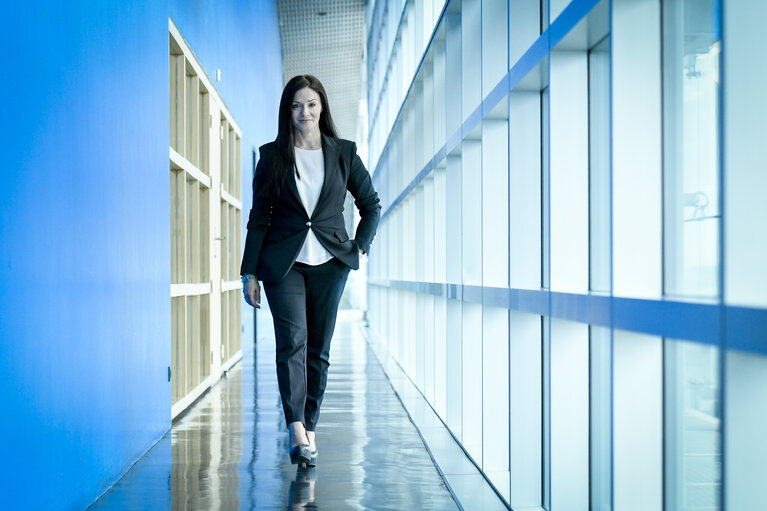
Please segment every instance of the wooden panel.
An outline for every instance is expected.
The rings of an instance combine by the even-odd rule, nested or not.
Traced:
[[[197,107],[198,127],[198,140],[197,144],[198,162],[198,166],[200,170],[207,174],[209,173],[210,133],[209,108],[209,96],[207,90],[201,82],[197,80],[199,91],[197,97],[198,103]]]
[[[171,166],[171,184],[170,188],[171,196],[171,283],[180,283],[184,282],[184,273],[185,269],[184,264],[185,244],[184,237],[185,199],[184,188],[185,176],[183,171],[175,169]]]
[[[171,284],[171,297],[201,295],[207,295],[211,294],[211,281],[199,283],[189,283]]]
[[[205,187],[210,188],[212,185],[210,176],[204,173],[183,156],[175,151],[173,148],[169,148],[169,155],[171,164],[176,168],[183,169],[190,177],[198,180]]]
[[[186,59],[186,103],[185,101],[186,109],[185,138],[186,142],[185,151],[181,153],[194,165],[199,167],[198,141],[199,125],[198,105],[199,81],[192,65]]]
[[[229,127],[228,148],[229,155],[228,160],[227,179],[226,190],[231,192],[234,190],[235,172],[235,168],[236,160],[235,151],[236,135],[230,123]]]
[[[232,357],[241,353],[241,285],[239,281],[239,262],[242,239],[241,132],[224,105],[222,100],[173,22],[169,20],[169,45],[170,197],[172,344],[172,414],[178,414],[209,386],[216,382],[224,370],[236,361]]]
[[[225,201],[219,201],[220,207],[220,233],[221,241],[220,239],[221,253],[221,277],[228,275],[228,265],[229,261],[228,254],[228,209]]]
[[[190,389],[188,378],[188,354],[189,350],[188,341],[190,333],[190,326],[189,322],[190,312],[190,301],[189,297],[183,297],[184,309],[184,314],[180,318],[180,326],[183,325],[183,331],[184,335],[179,335],[179,354],[178,359],[179,393],[181,395],[186,395]]]
[[[236,223],[237,222],[236,209],[227,203],[227,208],[229,212],[228,217],[229,232],[228,237],[229,256],[230,260],[229,267],[229,271],[227,275],[229,280],[233,280],[237,278],[238,272],[239,246],[237,242],[239,227]]]
[[[185,113],[184,104],[184,59],[183,55],[170,53],[169,58],[169,75],[170,99],[169,103],[170,109],[170,146],[178,152],[182,151],[184,140],[183,132],[184,130],[184,117]]]
[[[179,398],[183,396],[179,384],[179,379],[180,371],[177,369],[180,364],[180,354],[181,354],[185,337],[185,326],[184,297],[171,298],[172,328],[171,356],[172,358],[172,376],[171,380],[172,394],[172,402],[175,403]]]
[[[189,309],[187,316],[188,322],[188,333],[187,337],[188,343],[188,350],[186,359],[187,381],[187,392],[191,391],[194,386],[200,381],[199,368],[195,362],[199,359],[200,323],[200,301],[199,296],[192,296],[187,297]]]
[[[209,190],[201,185],[199,188],[199,217],[200,245],[199,249],[200,269],[200,282],[210,282],[210,273],[209,252],[211,241],[209,205]]]
[[[242,177],[241,148],[241,139],[238,135],[236,138],[235,154],[236,166],[234,185],[232,188],[232,193],[235,197],[240,198],[242,193],[241,186]]]
[[[210,345],[211,332],[210,323],[210,295],[200,295],[200,302],[201,325],[200,330],[201,334],[200,343],[200,356],[199,360],[200,374],[200,380],[202,380],[211,374]]]
[[[229,294],[226,292],[221,293],[221,337],[220,341],[221,353],[221,360],[226,360],[228,351],[226,348],[228,343],[229,333],[229,325],[228,312],[229,310],[228,295]]]
[[[242,221],[242,213],[241,209],[235,209],[236,214],[235,229],[236,239],[235,246],[239,255],[242,249],[242,227],[241,229]],[[234,278],[237,278],[239,275],[239,268],[237,268],[234,273],[235,273]]]
[[[184,227],[185,233],[186,251],[185,256],[185,282],[195,282],[195,276],[197,275],[194,271],[194,266],[196,259],[198,249],[195,243],[199,242],[196,229],[193,227],[197,225],[195,221],[196,216],[195,212],[195,208],[197,201],[197,190],[198,182],[196,180],[187,178],[185,187],[186,203],[186,210]]]
[[[228,123],[224,115],[222,113],[221,117],[220,134],[219,132],[220,143],[220,168],[221,184],[225,189],[228,178],[228,164],[229,156],[227,148],[228,148],[229,128]]]

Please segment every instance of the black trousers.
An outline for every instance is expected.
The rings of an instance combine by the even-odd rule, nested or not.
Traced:
[[[327,381],[330,344],[335,325],[339,302],[351,269],[335,257],[325,263],[314,266],[296,262],[281,282],[264,282],[264,288],[273,318],[276,341],[276,363],[278,382],[286,424],[298,421],[302,422],[308,431],[314,431],[319,417],[319,411]]]

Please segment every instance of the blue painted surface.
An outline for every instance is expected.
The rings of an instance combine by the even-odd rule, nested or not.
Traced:
[[[0,370],[3,376],[3,404],[0,509],[82,509],[109,487],[170,428],[170,278],[168,140],[168,14],[174,17],[211,77],[220,66],[224,78],[218,87],[243,131],[243,190],[250,190],[250,148],[272,138],[276,128],[276,108],[282,85],[281,54],[276,8],[273,2],[141,2],[44,2],[5,5],[0,28],[5,74],[0,105],[3,185],[0,195]]]

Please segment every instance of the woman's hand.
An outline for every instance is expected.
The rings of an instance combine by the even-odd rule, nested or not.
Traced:
[[[246,285],[243,288],[244,297],[246,302],[250,305],[256,308],[260,308],[261,295],[260,292],[260,286],[255,278],[249,278]]]

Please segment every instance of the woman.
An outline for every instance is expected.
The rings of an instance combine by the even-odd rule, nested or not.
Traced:
[[[338,306],[350,269],[358,269],[360,254],[368,254],[378,224],[380,205],[369,175],[356,151],[356,143],[337,137],[324,88],[316,76],[300,75],[291,79],[285,86],[279,106],[277,139],[260,147],[260,155],[253,182],[253,203],[247,226],[247,235],[241,269],[245,301],[260,309],[261,294],[258,280],[262,280],[272,314],[275,329],[277,374],[283,409],[289,432],[291,463],[315,465],[317,454],[315,431],[327,379],[330,341],[334,330]],[[352,193],[361,216],[354,239],[350,239],[346,231],[343,213],[346,190]]]

